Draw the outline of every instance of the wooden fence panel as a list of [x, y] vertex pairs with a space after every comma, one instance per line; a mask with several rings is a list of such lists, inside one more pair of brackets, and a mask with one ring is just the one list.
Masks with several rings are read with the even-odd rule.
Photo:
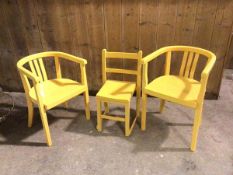
[[[208, 84], [207, 91], [214, 97], [218, 96], [224, 64], [227, 68], [231, 64], [230, 59], [232, 54], [231, 49], [233, 44], [228, 44], [233, 31], [233, 1], [225, 0], [221, 1], [217, 0], [148, 0], [71, 0], [67, 1], [61, 0], [9, 0], [0, 2], [0, 85], [7, 90], [11, 90], [22, 91], [22, 85], [15, 66], [17, 61], [23, 57], [33, 53], [51, 50], [58, 50], [76, 55], [87, 59], [87, 77], [90, 90], [96, 92], [102, 84], [101, 69], [101, 49], [106, 48], [110, 51], [138, 52], [139, 48], [143, 50], [143, 57], [161, 47], [169, 45], [191, 45], [201, 47], [213, 51], [217, 56], [217, 61]], [[149, 79], [162, 74], [164, 70], [164, 59], [162, 58], [157, 61], [153, 62], [149, 65]], [[77, 80], [80, 78], [78, 66], [67, 62], [63, 62], [62, 70], [66, 73], [63, 75]], [[135, 66], [128, 61], [115, 61], [109, 62], [109, 66], [132, 68]], [[180, 67], [180, 55], [173, 54], [172, 65], [175, 68], [170, 73], [177, 73]], [[50, 78], [54, 75], [54, 63], [48, 62], [46, 66]], [[205, 62], [200, 60], [197, 70], [197, 74], [200, 74]], [[129, 79], [129, 76], [124, 76], [124, 79]], [[229, 55], [226, 57], [227, 50], [229, 50]], [[111, 78], [118, 77], [110, 75]]]

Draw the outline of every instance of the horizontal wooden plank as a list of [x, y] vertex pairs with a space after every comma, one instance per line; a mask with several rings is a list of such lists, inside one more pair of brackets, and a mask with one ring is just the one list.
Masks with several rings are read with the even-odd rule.
[[112, 58], [115, 59], [113, 58], [119, 59], [123, 59], [121, 58], [128, 59], [136, 59], [137, 61], [138, 57], [138, 54], [136, 53], [132, 53], [118, 52], [107, 52], [106, 55], [107, 58]]
[[106, 72], [109, 73], [119, 73], [124, 74], [137, 75], [138, 72], [134, 70], [121, 69], [113, 68], [106, 68]]
[[101, 115], [102, 120], [103, 119], [106, 119], [116, 121], [125, 122], [125, 118], [117, 116], [103, 115]]
[[[110, 78], [133, 81], [132, 75], [120, 75], [123, 69], [129, 69], [133, 70], [133, 65], [128, 59], [138, 59], [137, 51], [141, 49], [144, 57], [164, 46], [175, 45], [190, 45], [200, 47], [214, 52], [217, 56], [217, 61], [209, 79], [207, 91], [217, 97], [219, 92], [221, 81], [224, 63], [227, 68], [231, 64], [233, 43], [229, 43], [233, 27], [233, 1], [225, 0], [220, 1], [216, 0], [209, 1], [203, 0], [195, 0], [191, 1], [183, 0], [176, 1], [172, 0], [148, 0], [144, 1], [138, 0], [98, 0], [94, 1], [88, 0], [71, 0], [67, 1], [59, 0], [39, 0], [35, 1], [25, 0], [9, 0], [0, 2], [0, 57], [0, 85], [7, 90], [23, 91], [20, 78], [17, 71], [14, 66], [19, 59], [30, 54], [45, 51], [51, 51], [53, 50], [66, 52], [87, 59], [87, 78], [90, 91], [95, 92], [102, 86], [101, 75], [101, 50], [105, 48], [110, 52], [108, 56], [108, 66], [115, 67], [122, 69], [112, 69], [116, 74], [109, 75]], [[165, 57], [161, 56], [155, 61], [151, 61], [148, 66], [149, 76], [149, 80], [153, 79], [163, 74]], [[79, 72], [79, 67], [75, 64], [62, 61], [61, 66], [62, 76], [78, 80], [80, 77]], [[171, 63], [171, 74], [178, 74], [182, 63], [182, 56], [172, 54]], [[45, 69], [49, 78], [54, 78], [55, 72], [55, 64], [48, 59], [45, 63]], [[206, 63], [200, 59], [197, 64], [194, 78], [198, 79]], [[124, 52], [123, 57], [122, 61], [117, 59], [122, 57], [118, 52]]]

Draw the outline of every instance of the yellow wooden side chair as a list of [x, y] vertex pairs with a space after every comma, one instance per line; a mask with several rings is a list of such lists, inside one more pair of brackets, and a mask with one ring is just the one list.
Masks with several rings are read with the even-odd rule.
[[[72, 55], [61, 52], [49, 51], [51, 52], [44, 52], [32, 55], [25, 57], [18, 61], [17, 65], [22, 81], [25, 91], [28, 108], [28, 127], [31, 127], [33, 122], [33, 103], [38, 105], [43, 126], [45, 133], [48, 147], [52, 145], [52, 143], [47, 118], [46, 111], [60, 104], [66, 103], [70, 99], [82, 93], [84, 93], [86, 116], [87, 120], [90, 120], [89, 99], [88, 88], [86, 76], [85, 64], [87, 64], [87, 60]], [[81, 82], [77, 82], [70, 79], [62, 78], [60, 62], [61, 59], [65, 59], [79, 64], [81, 72]], [[45, 58], [54, 59], [55, 63], [56, 73], [56, 79], [52, 79], [48, 80], [46, 70], [44, 66], [43, 59]]]
[[[157, 97], [161, 99], [160, 104], [160, 111], [161, 113], [164, 107], [165, 101], [168, 101], [180, 104], [195, 109], [195, 114], [192, 135], [191, 150], [194, 151], [196, 150], [197, 139], [199, 127], [201, 123], [203, 102], [207, 83], [210, 72], [213, 67], [216, 60], [216, 56], [212, 52], [199, 48], [195, 47], [183, 46], [169, 46], [160, 49], [154, 52], [143, 58], [142, 62], [143, 66], [142, 85], [142, 106], [141, 129], [144, 130], [146, 129], [146, 109], [147, 95]], [[148, 83], [148, 63], [163, 54], [167, 55], [166, 56], [165, 67], [165, 75], [159, 77]], [[183, 56], [181, 65], [179, 75], [170, 75], [170, 70], [172, 55], [173, 52], [179, 52], [183, 53]], [[194, 75], [199, 57], [200, 56], [207, 59], [206, 65], [202, 72], [200, 81], [194, 79]]]
[[[142, 50], [137, 53], [110, 52], [103, 48], [102, 53], [102, 75], [103, 85], [97, 94], [96, 98], [97, 100], [97, 130], [102, 132], [102, 119], [107, 119], [116, 121], [125, 122], [125, 136], [129, 136], [136, 122], [137, 117], [139, 116], [140, 109], [140, 104], [141, 82], [141, 66]], [[108, 68], [106, 63], [108, 59], [131, 59], [137, 61], [137, 70], [133, 70], [113, 68]], [[107, 80], [107, 73], [128, 74], [137, 76], [136, 82], [121, 81], [113, 80]], [[109, 103], [115, 103], [119, 104], [124, 105], [125, 109], [125, 117], [120, 117], [108, 115], [109, 109]], [[130, 104], [131, 98], [136, 90], [136, 98], [137, 96], [136, 105], [136, 116], [131, 126], [130, 125]], [[105, 111], [102, 115], [102, 104], [104, 102]]]

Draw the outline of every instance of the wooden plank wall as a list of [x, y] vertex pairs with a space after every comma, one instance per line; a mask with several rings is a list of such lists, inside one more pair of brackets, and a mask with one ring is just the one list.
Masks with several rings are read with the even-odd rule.
[[[101, 85], [101, 51], [103, 47], [113, 51], [120, 51], [135, 52], [142, 48], [144, 56], [163, 46], [172, 45], [191, 45], [201, 47], [213, 51], [217, 56], [217, 62], [211, 75], [208, 86], [207, 91], [215, 97], [218, 96], [224, 64], [229, 40], [232, 31], [233, 19], [233, 0], [121, 0], [14, 0], [0, 0], [0, 86], [8, 90], [22, 91], [22, 85], [15, 66], [17, 61], [21, 58], [27, 55], [38, 52], [50, 50], [58, 50], [76, 55], [84, 58], [88, 60], [87, 69], [89, 88], [92, 92], [98, 90]], [[164, 59], [157, 60], [149, 65], [150, 73], [149, 75], [150, 79], [162, 73], [163, 69]], [[79, 78], [78, 70], [77, 66], [71, 63], [65, 62], [62, 68], [66, 75], [75, 79]], [[124, 61], [108, 63], [111, 65], [132, 68], [131, 64]], [[50, 76], [53, 76], [54, 67], [53, 62], [48, 62], [46, 65]], [[173, 59], [174, 73], [178, 70], [179, 60], [175, 61]], [[198, 71], [200, 72], [204, 62]]]

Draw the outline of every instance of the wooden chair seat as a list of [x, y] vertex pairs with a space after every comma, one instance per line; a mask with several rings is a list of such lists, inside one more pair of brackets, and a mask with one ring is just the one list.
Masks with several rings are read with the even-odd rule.
[[130, 82], [117, 81], [111, 80], [107, 80], [101, 88], [97, 94], [97, 97], [104, 101], [110, 101], [117, 102], [121, 103], [130, 102], [130, 100], [132, 96], [136, 89], [136, 83]]
[[197, 81], [193, 79], [182, 77], [171, 75], [166, 75], [155, 79], [151, 82], [145, 87], [145, 92], [150, 95], [155, 96], [162, 99], [167, 99], [165, 100], [191, 107], [195, 107], [198, 99], [198, 95], [200, 91], [201, 86], [200, 82]]
[[[47, 80], [43, 82], [40, 83], [40, 95], [42, 96], [43, 102], [45, 106], [46, 110], [48, 110], [58, 105], [63, 103], [72, 98], [84, 92], [86, 87], [78, 82], [77, 82], [70, 79], [65, 79], [61, 78], [63, 79], [57, 79]], [[29, 94], [34, 103], [37, 103], [37, 99], [35, 91], [35, 87], [32, 87], [29, 92]]]

